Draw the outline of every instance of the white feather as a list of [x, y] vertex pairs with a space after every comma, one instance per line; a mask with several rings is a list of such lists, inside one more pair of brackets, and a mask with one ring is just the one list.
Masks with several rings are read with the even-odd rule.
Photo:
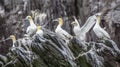
[[95, 18], [94, 14], [93, 16], [90, 16], [82, 27], [80, 29], [80, 26], [77, 20], [75, 18], [75, 23], [77, 23], [77, 26], [74, 26], [73, 30], [77, 38], [78, 38], [83, 41], [87, 40], [86, 39], [86, 33], [92, 28], [95, 23], [96, 16]]
[[30, 20], [28, 19], [30, 23], [30, 27], [29, 25], [26, 31], [26, 32], [28, 36], [32, 36], [36, 33], [37, 29], [37, 28], [32, 19]]
[[100, 26], [97, 21], [93, 29], [93, 30], [98, 38], [109, 39], [110, 39], [110, 35], [102, 28]]
[[43, 35], [43, 30], [37, 30], [36, 34], [42, 37]]
[[72, 38], [72, 37], [69, 33], [62, 29], [60, 25], [58, 25], [55, 31], [58, 36], [61, 36], [59, 37], [65, 40], [73, 39]]
[[[96, 16], [96, 23], [94, 27], [93, 26], [93, 30], [98, 38], [106, 39], [110, 39], [110, 35], [99, 25], [99, 21], [100, 22], [97, 18]], [[102, 15], [99, 13], [95, 14], [98, 15]]]

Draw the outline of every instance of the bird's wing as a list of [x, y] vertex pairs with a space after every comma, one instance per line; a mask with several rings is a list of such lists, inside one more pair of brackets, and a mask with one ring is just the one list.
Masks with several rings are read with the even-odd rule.
[[24, 26], [24, 30], [26, 31], [28, 26], [30, 26], [30, 24], [28, 20], [26, 20]]
[[92, 17], [89, 17], [85, 23], [81, 28], [80, 32], [81, 34], [85, 34], [92, 28], [96, 21], [95, 22], [96, 17], [94, 16], [90, 16]]
[[30, 27], [28, 27], [26, 31], [27, 34], [31, 33], [30, 32]]
[[67, 32], [65, 30], [61, 30], [62, 34], [63, 35], [67, 38], [70, 39], [73, 37]]

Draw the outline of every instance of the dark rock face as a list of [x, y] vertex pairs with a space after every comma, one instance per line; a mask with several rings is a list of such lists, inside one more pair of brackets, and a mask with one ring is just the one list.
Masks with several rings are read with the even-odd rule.
[[[69, 32], [70, 33], [74, 35], [72, 31], [72, 27], [70, 23], [74, 20], [70, 17], [72, 16], [76, 16], [81, 22], [81, 26], [83, 25], [88, 17], [98, 12], [104, 10], [102, 9], [108, 8], [108, 9], [104, 15], [103, 19], [101, 20], [103, 21], [101, 24], [102, 27], [106, 27], [106, 29], [109, 33], [112, 39], [118, 44], [118, 45], [120, 49], [120, 42], [119, 44], [120, 38], [120, 19], [119, 21], [120, 15], [120, 10], [119, 3], [120, 5], [120, 0], [56, 0], [52, 1], [48, 0], [0, 0], [0, 40], [4, 40], [12, 34], [16, 35], [17, 38], [23, 37], [24, 32], [25, 32], [23, 28], [24, 23], [24, 19], [27, 15], [31, 15], [31, 10], [35, 10], [38, 9], [40, 13], [46, 13], [47, 15], [47, 16], [42, 22], [38, 22], [41, 24], [41, 23], [46, 26], [44, 27], [52, 31], [56, 28], [57, 23], [53, 22], [52, 20], [57, 18], [59, 17], [63, 17], [65, 23], [64, 24], [63, 28]], [[0, 42], [0, 53], [5, 55], [8, 51], [8, 48], [13, 44], [9, 41], [4, 41], [6, 42]], [[92, 31], [90, 31], [87, 37], [88, 37], [88, 41], [95, 40], [96, 37]], [[116, 64], [112, 62], [114, 62], [114, 60], [113, 59], [110, 63], [113, 63], [113, 64], [114, 66], [112, 67], [117, 67], [115, 66]], [[105, 63], [109, 62], [109, 60]]]

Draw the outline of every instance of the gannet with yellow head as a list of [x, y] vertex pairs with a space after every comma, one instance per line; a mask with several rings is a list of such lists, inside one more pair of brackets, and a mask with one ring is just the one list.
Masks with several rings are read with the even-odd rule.
[[93, 30], [97, 37], [101, 39], [110, 39], [110, 35], [102, 28], [101, 29], [100, 23], [101, 17], [101, 13], [97, 13], [96, 16], [96, 23], [94, 27], [93, 26]]
[[31, 16], [27, 16], [26, 19], [27, 20], [28, 20], [30, 24], [27, 28], [26, 32], [28, 36], [32, 36], [36, 33], [37, 29], [36, 25], [35, 25]]
[[15, 46], [16, 38], [14, 35], [10, 35], [10, 40], [11, 38], [13, 43], [12, 47], [15, 47], [16, 45]]
[[37, 26], [37, 30], [36, 34], [40, 35], [38, 36], [43, 36], [43, 31], [41, 26]]
[[55, 28], [55, 33], [59, 36], [61, 36], [59, 37], [66, 41], [66, 43], [69, 43], [69, 40], [73, 38], [73, 36], [71, 36], [68, 32], [63, 29], [62, 30], [63, 20], [62, 18], [59, 18], [56, 20], [53, 21], [58, 21], [59, 23], [56, 29]]

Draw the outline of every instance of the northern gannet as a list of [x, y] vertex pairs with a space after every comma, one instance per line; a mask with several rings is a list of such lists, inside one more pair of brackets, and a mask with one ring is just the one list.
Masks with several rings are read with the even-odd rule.
[[[82, 27], [79, 27], [81, 26], [77, 24], [79, 24], [77, 20], [75, 19], [76, 20], [72, 23], [74, 26], [74, 30], [73, 30], [75, 34], [75, 35], [77, 35], [76, 37], [78, 38], [77, 36], [79, 35], [79, 40], [80, 39], [81, 41], [85, 41], [86, 37], [86, 33], [92, 28], [96, 21], [94, 20], [96, 20], [96, 16], [95, 15], [91, 15], [93, 16], [90, 16]], [[78, 25], [78, 26], [77, 27], [77, 25]], [[79, 30], [78, 31], [78, 29], [79, 29]], [[75, 32], [76, 32], [77, 33], [75, 33]]]
[[37, 26], [37, 30], [36, 34], [42, 37], [43, 35], [43, 31], [41, 26]]
[[101, 27], [100, 25], [101, 15], [99, 12], [97, 15], [96, 13], [96, 23], [94, 27], [93, 26], [93, 30], [97, 37], [101, 39], [110, 39], [110, 35], [102, 28]]
[[15, 42], [16, 44], [16, 37], [14, 35], [10, 35], [10, 37], [8, 38], [12, 39], [13, 44], [12, 47], [15, 47], [16, 46]]
[[32, 36], [36, 33], [37, 29], [36, 25], [35, 25], [31, 16], [27, 16], [26, 19], [27, 20], [28, 20], [30, 24], [27, 28], [26, 32], [28, 36]]
[[59, 18], [53, 21], [58, 21], [59, 23], [56, 29], [55, 28], [55, 33], [59, 36], [61, 36], [59, 37], [67, 42], [65, 43], [69, 43], [70, 42], [68, 41], [74, 37], [68, 33], [68, 32], [63, 29], [62, 30], [63, 20], [62, 18]]
[[85, 34], [81, 34], [81, 29], [79, 23], [75, 17], [73, 17], [75, 21], [74, 20], [71, 24], [74, 26], [73, 31], [76, 37], [82, 41], [85, 41], [85, 36], [86, 38]]

